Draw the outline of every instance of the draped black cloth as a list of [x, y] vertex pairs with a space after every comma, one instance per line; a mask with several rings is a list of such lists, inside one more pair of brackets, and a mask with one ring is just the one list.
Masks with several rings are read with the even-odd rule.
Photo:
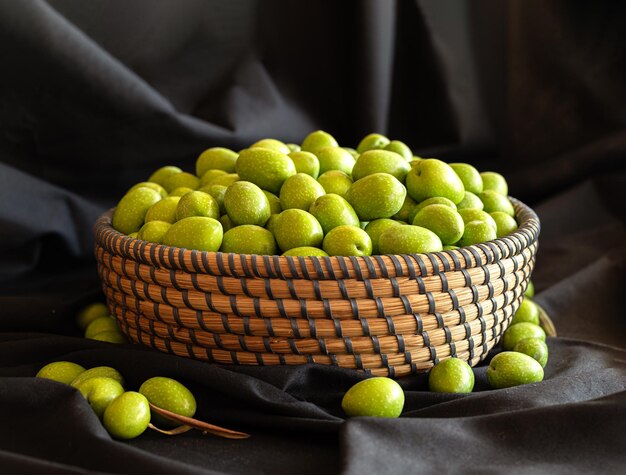
[[[620, 2], [542, 1], [345, 1], [317, 0], [157, 1], [0, 0], [0, 467], [1, 473], [275, 473], [620, 473], [626, 465], [626, 321], [623, 310], [626, 257], [624, 246], [626, 131], [626, 7]], [[492, 391], [485, 379], [485, 361], [475, 369], [476, 392], [462, 396], [429, 393], [425, 375], [402, 378], [407, 403], [400, 419], [345, 418], [339, 405], [344, 392], [364, 376], [349, 370], [313, 365], [298, 367], [228, 367], [188, 360], [131, 345], [115, 345], [83, 339], [73, 320], [82, 305], [102, 298], [93, 251], [92, 225], [100, 214], [118, 201], [124, 191], [162, 165], [177, 165], [191, 172], [199, 152], [214, 145], [240, 149], [265, 136], [298, 143], [311, 131], [320, 128], [332, 133], [342, 145], [354, 147], [362, 136], [375, 131], [406, 142], [419, 155], [472, 163], [481, 170], [497, 170], [508, 178], [511, 194], [535, 208], [543, 224], [534, 278], [538, 301], [554, 320], [559, 336], [548, 340], [550, 357], [542, 383]], [[231, 441], [193, 432], [171, 438], [151, 431], [127, 443], [112, 440], [80, 394], [68, 386], [33, 377], [41, 366], [55, 360], [72, 360], [85, 366], [110, 365], [121, 371], [132, 389], [154, 374], [173, 377], [187, 385], [198, 398], [198, 418], [253, 434], [248, 440]]]

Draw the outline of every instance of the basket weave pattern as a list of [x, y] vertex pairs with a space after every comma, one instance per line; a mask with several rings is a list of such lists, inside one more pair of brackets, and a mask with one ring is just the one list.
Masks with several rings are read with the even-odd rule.
[[439, 359], [455, 356], [476, 365], [500, 339], [520, 303], [534, 265], [540, 221], [532, 210], [517, 200], [512, 199], [520, 228], [510, 235], [496, 240], [454, 250], [428, 254], [361, 257], [304, 257], [264, 256], [201, 252], [159, 245], [131, 238], [111, 228], [111, 210], [95, 223], [96, 254], [100, 276], [109, 307], [123, 332], [134, 342], [177, 355], [223, 364], [272, 365], [318, 363], [358, 369], [376, 375], [396, 377], [429, 370]]

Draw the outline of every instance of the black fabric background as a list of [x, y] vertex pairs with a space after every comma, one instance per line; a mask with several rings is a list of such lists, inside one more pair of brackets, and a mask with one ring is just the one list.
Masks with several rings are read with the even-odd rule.
[[[626, 322], [623, 308], [626, 259], [624, 244], [626, 129], [626, 7], [618, 2], [526, 1], [249, 1], [0, 1], [0, 472], [5, 473], [240, 473], [271, 474], [294, 473], [620, 473], [626, 463]], [[555, 323], [560, 337], [549, 339], [550, 357], [543, 383], [495, 391], [486, 384], [484, 363], [475, 369], [476, 391], [468, 396], [429, 394], [424, 375], [399, 380], [406, 392], [405, 412], [398, 420], [344, 419], [340, 406], [342, 394], [363, 376], [351, 371], [328, 367], [217, 367], [128, 345], [118, 346], [82, 339], [73, 321], [77, 308], [101, 297], [93, 252], [92, 224], [129, 187], [167, 163], [191, 170], [198, 153], [211, 146], [243, 147], [264, 136], [297, 143], [317, 127], [333, 133], [343, 145], [353, 146], [366, 134], [375, 130], [406, 142], [418, 153], [499, 171], [509, 179], [511, 194], [534, 207], [543, 222], [534, 280], [538, 298]], [[67, 386], [31, 377], [47, 362], [63, 359], [89, 366], [108, 365], [119, 368], [133, 388], [152, 375], [169, 375], [187, 384], [198, 397], [198, 418], [252, 433], [250, 440], [232, 441], [191, 433], [172, 438], [149, 432], [130, 442], [113, 442], [80, 394]]]

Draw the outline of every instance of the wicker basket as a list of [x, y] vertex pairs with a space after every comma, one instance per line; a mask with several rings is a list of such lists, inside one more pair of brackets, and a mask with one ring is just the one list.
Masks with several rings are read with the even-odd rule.
[[521, 301], [534, 265], [540, 222], [531, 208], [511, 198], [520, 227], [517, 231], [506, 237], [456, 250], [427, 254], [360, 257], [283, 257], [201, 252], [154, 244], [125, 236], [111, 227], [111, 209], [95, 223], [96, 251], [99, 272], [109, 307], [123, 332], [134, 342], [177, 355], [222, 364], [259, 365], [292, 365], [315, 363], [352, 368], [373, 374], [395, 377], [426, 371], [440, 359], [455, 356], [475, 365], [496, 345]]

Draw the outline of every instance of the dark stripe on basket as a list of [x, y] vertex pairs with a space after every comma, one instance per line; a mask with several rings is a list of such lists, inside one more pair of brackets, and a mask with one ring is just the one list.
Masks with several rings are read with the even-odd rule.
[[269, 279], [264, 279], [264, 283], [265, 291], [266, 294], [269, 299], [274, 300], [274, 298], [271, 286], [271, 280]]
[[395, 325], [391, 317], [389, 316], [384, 316], [385, 320], [386, 320], [390, 335], [395, 335]]
[[200, 255], [202, 263], [206, 273], [210, 275], [215, 275], [211, 268], [209, 264], [208, 257], [208, 253], [206, 252], [200, 252]]
[[497, 260], [496, 263], [498, 266], [500, 270], [500, 274], [498, 278], [503, 279], [506, 273], [506, 269], [504, 264], [503, 264], [502, 260]]
[[204, 295], [204, 300], [207, 306], [211, 312], [218, 313], [220, 313], [215, 307], [213, 304], [213, 300], [211, 296], [211, 292], [206, 292]]
[[486, 246], [485, 247], [485, 243], [478, 243], [474, 245], [475, 247], [481, 249], [485, 255], [485, 264], [488, 264], [492, 263], [495, 258], [490, 249]]
[[412, 364], [412, 355], [410, 351], [406, 351], [404, 354], [405, 359], [405, 363], [408, 364]]
[[[324, 261], [329, 277], [332, 281], [337, 279], [334, 268], [333, 267], [330, 260], [330, 257], [326, 256], [321, 257]], [[319, 277], [319, 270], [317, 273]], [[318, 263], [319, 265], [319, 260]]]
[[490, 272], [488, 266], [483, 266], [482, 268], [484, 275], [484, 279], [482, 283], [484, 285], [488, 283], [489, 283], [491, 275], [490, 276]]
[[370, 256], [363, 256], [362, 258], [365, 263], [371, 278], [378, 278], [378, 275], [376, 269], [372, 260]]
[[262, 317], [262, 313], [260, 303], [260, 299], [257, 297], [253, 297], [252, 302], [253, 300], [253, 306], [255, 313], [256, 316], [258, 317]]
[[269, 338], [265, 336], [262, 337], [262, 343], [263, 341], [264, 348], [267, 353], [273, 353], [273, 352]]
[[178, 326], [179, 327], [184, 327], [180, 317], [179, 310], [177, 307], [173, 307], [172, 310], [174, 320]]
[[[322, 265], [318, 257], [316, 256], [310, 256], [309, 258], [313, 265], [316, 271], [317, 277], [319, 279], [326, 279], [326, 276]], [[335, 271], [331, 268], [329, 268], [329, 271]]]
[[428, 313], [434, 313], [436, 309], [435, 299], [434, 298], [431, 292], [426, 292], [425, 295], [428, 301], [429, 307]]
[[434, 315], [437, 321], [438, 328], [444, 328], [445, 326], [445, 325], [442, 314], [437, 312], [434, 312]]
[[299, 331], [298, 323], [298, 319], [294, 318], [290, 318], [290, 323], [293, 334], [296, 338], [301, 338], [300, 329]]
[[450, 344], [452, 341], [452, 336], [449, 327], [445, 326], [443, 328], [445, 336], [445, 342], [446, 344]]
[[337, 366], [339, 366], [339, 363], [336, 355], [331, 353], [330, 355], [329, 353], [330, 360], [331, 358], [332, 365]]
[[313, 287], [316, 298], [316, 299], [321, 300], [323, 299], [319, 282], [318, 280], [312, 280]]
[[309, 324], [309, 330], [311, 339], [312, 338], [317, 338], [317, 334], [316, 319], [312, 318], [307, 320]]
[[291, 256], [285, 256], [291, 275], [295, 278], [299, 278], [299, 274], [297, 268], [294, 258]]
[[198, 310], [196, 312], [196, 320], [200, 328], [206, 332], [210, 332], [209, 328], [206, 325], [204, 321], [202, 311]]
[[240, 276], [238, 272], [237, 271], [235, 261], [235, 254], [233, 253], [228, 253], [227, 255], [227, 259], [230, 271], [232, 276], [236, 278], [240, 278]]
[[514, 287], [516, 290], [519, 285], [519, 277], [516, 271], [513, 275], [515, 280], [514, 285]]
[[454, 264], [454, 270], [458, 270], [461, 266], [461, 264], [455, 251], [453, 250], [445, 250], [447, 251], [443, 251], [443, 253], [447, 254], [452, 260]]
[[464, 258], [465, 262], [465, 268], [472, 267], [472, 262], [471, 257], [465, 247], [462, 247], [457, 250], [459, 251]]
[[[176, 275], [176, 271], [170, 269], [169, 274], [170, 281], [175, 290], [176, 288], [176, 290], [180, 292], [182, 289], [179, 285], [177, 281]], [[150, 269], [154, 270], [154, 266]]]
[[227, 273], [223, 260], [223, 253], [219, 252], [215, 254], [215, 256], [219, 273], [219, 275], [226, 275]]
[[413, 315], [415, 319], [416, 323], [416, 334], [421, 334], [423, 331], [423, 321], [420, 314], [418, 313], [414, 313]]
[[237, 353], [234, 351], [230, 351], [229, 354], [230, 352], [231, 359], [234, 364], [240, 364], [238, 358]]
[[405, 295], [401, 295], [400, 298], [403, 304], [406, 314], [412, 314], [413, 312], [413, 310], [410, 302], [407, 296]]
[[344, 340], [344, 342], [346, 350], [347, 353], [353, 355], [354, 353], [354, 351], [352, 341], [350, 337], [345, 337]]
[[[482, 313], [478, 318], [479, 321], [481, 326], [481, 333], [483, 336], [484, 339], [486, 337], [485, 332], [486, 334], [486, 328], [487, 328], [485, 319], [483, 318]], [[482, 308], [481, 309], [482, 311]]]
[[382, 277], [385, 278], [390, 278], [390, 276], [388, 270], [386, 266], [383, 258], [379, 255], [374, 255], [373, 258], [377, 263], [381, 272]]
[[472, 332], [471, 326], [469, 322], [464, 322], [463, 325], [465, 329], [465, 339], [467, 339], [471, 338]]
[[[162, 338], [161, 340], [164, 344], [167, 350], [170, 354], [174, 354], [173, 348], [172, 348], [170, 340], [167, 338]], [[150, 337], [151, 342], [154, 346], [155, 348], [157, 347], [156, 342], [155, 335], [151, 334]]]
[[254, 297], [252, 293], [249, 290], [247, 282], [248, 282], [248, 279], [240, 279], [240, 282], [242, 290], [244, 294], [245, 295], [250, 298], [252, 298]]
[[[171, 247], [169, 247], [168, 250], [167, 256], [168, 262], [168, 266], [176, 268], [177, 266], [176, 261], [177, 255], [176, 257], [176, 252], [177, 248]], [[179, 252], [182, 252], [186, 249], [180, 249]]]
[[351, 306], [352, 314], [352, 315], [355, 319], [359, 317], [358, 299], [352, 298], [350, 298], [349, 301]]
[[327, 355], [329, 354], [326, 342], [326, 338], [319, 338], [318, 341], [320, 348], [321, 352], [325, 355]]
[[[195, 330], [192, 328], [187, 329], [188, 332], [191, 340], [194, 345], [200, 346], [200, 344], [197, 339]], [[172, 329], [172, 327], [167, 327], [170, 329]]]
[[287, 341], [289, 345], [290, 349], [293, 354], [300, 355], [301, 353], [297, 347], [295, 340], [291, 339], [288, 339]]
[[449, 289], [448, 292], [448, 296], [450, 297], [452, 304], [452, 310], [455, 310], [459, 308], [459, 303], [458, 298], [454, 289]]
[[430, 338], [428, 332], [424, 330], [424, 331], [421, 332], [421, 335], [423, 339], [423, 346], [425, 347], [427, 347], [431, 346]]
[[488, 283], [487, 281], [488, 294], [487, 299], [492, 299], [494, 295], [494, 287], [491, 281], [489, 281]]
[[184, 258], [185, 257], [185, 253], [183, 252], [179, 252], [178, 255], [179, 264], [181, 268], [183, 271], [188, 273], [192, 272], [192, 270], [188, 268]]
[[450, 261], [448, 259], [448, 255], [442, 252], [438, 252], [434, 254], [441, 259], [439, 260], [441, 260], [445, 272], [449, 272], [451, 269]]
[[254, 353], [256, 361], [259, 366], [264, 366], [265, 364], [262, 355], [259, 353]]
[[424, 282], [422, 277], [420, 276], [419, 276], [415, 278], [416, 281], [418, 286], [418, 290], [420, 294], [425, 294], [426, 292], [426, 290]]
[[[423, 276], [428, 275], [428, 271], [426, 266], [423, 260], [422, 255], [418, 254], [412, 254], [411, 256], [417, 263], [420, 270], [420, 275]], [[439, 268], [437, 264], [436, 272], [434, 267], [433, 265], [433, 270], [435, 273], [439, 272]], [[430, 258], [430, 253], [429, 256]]]
[[220, 315], [223, 327], [227, 333], [233, 333], [229, 323], [227, 314], [222, 313]]
[[473, 245], [466, 247], [473, 256], [475, 260], [475, 266], [478, 267], [483, 266], [485, 263], [483, 261], [482, 257], [478, 251], [477, 250], [476, 246]]
[[375, 354], [380, 354], [381, 352], [380, 342], [378, 337], [376, 336], [372, 336], [371, 339], [373, 345], [373, 349]]
[[[343, 278], [345, 279], [349, 279], [350, 277], [350, 272], [345, 260], [346, 259], [344, 259], [340, 257], [335, 258], [335, 259], [338, 264], [343, 274]], [[329, 257], [323, 257], [330, 274], [332, 267], [333, 269], [331, 258]]]
[[456, 346], [454, 342], [452, 341], [449, 342], [450, 351], [450, 355], [452, 358], [456, 358], [457, 356]]
[[252, 255], [239, 254], [239, 259], [243, 272], [244, 276], [250, 278], [255, 277], [252, 273], [248, 263], [248, 259], [252, 257]]
[[169, 299], [167, 295], [167, 287], [161, 287], [161, 293], [160, 291], [162, 301], [170, 306], [173, 306]]
[[160, 304], [156, 302], [153, 302], [152, 306], [153, 308], [153, 313], [157, 321], [164, 322], [160, 310]]
[[365, 369], [364, 368], [361, 356], [360, 354], [356, 354], [355, 357], [355, 361], [357, 369], [361, 370]]
[[324, 299], [323, 302], [325, 316], [328, 318], [332, 318], [332, 313], [330, 303], [328, 300], [329, 299]]
[[307, 306], [306, 301], [306, 299], [299, 299], [301, 316], [307, 319], [309, 318]]
[[252, 335], [252, 332], [250, 326], [250, 317], [246, 316], [245, 315], [242, 319], [243, 326], [244, 330], [244, 333], [247, 335]]
[[266, 330], [269, 336], [274, 337], [276, 336], [275, 332], [273, 328], [272, 319], [270, 318], [263, 318], [265, 324]]
[[341, 325], [341, 320], [337, 319], [333, 319], [333, 323], [335, 328], [335, 332], [337, 337], [343, 337], [343, 331]]
[[[395, 271], [395, 275], [400, 277], [404, 275], [402, 266], [400, 262], [397, 257], [398, 256], [392, 255], [388, 255], [394, 266]], [[384, 270], [383, 269], [383, 273], [388, 273], [388, 271], [386, 267], [386, 265], [382, 258], [381, 258], [380, 262], [381, 266]]]
[[371, 333], [370, 332], [369, 323], [367, 319], [363, 318], [360, 319], [360, 321], [362, 329], [364, 335], [369, 336], [370, 336]]
[[195, 290], [196, 289], [198, 292], [202, 292], [204, 291], [200, 288], [200, 284], [198, 282], [198, 274], [191, 274], [191, 284]]
[[493, 257], [490, 262], [494, 262], [499, 260], [500, 256], [499, 248], [498, 247], [494, 241], [488, 241], [484, 243], [484, 245], [490, 248], [492, 253]]
[[471, 303], [477, 303], [479, 300], [479, 295], [478, 290], [476, 286], [472, 284], [471, 286], [470, 284], [470, 289], [472, 293], [473, 298]]
[[196, 360], [198, 359], [194, 352], [193, 351], [193, 347], [190, 343], [186, 343], [186, 348], [189, 358]]
[[470, 287], [471, 285], [471, 278], [467, 269], [462, 269], [460, 270], [464, 278], [464, 286], [466, 287]]
[[284, 318], [289, 318], [285, 309], [283, 300], [282, 298], [278, 298], [275, 300], [277, 305], [280, 316]]
[[403, 335], [399, 334], [400, 335], [396, 335], [397, 345], [398, 343], [398, 348], [397, 352], [400, 353], [404, 353], [406, 350], [406, 344], [405, 339]]
[[190, 309], [193, 309], [193, 306], [189, 299], [188, 292], [188, 290], [184, 289], [181, 294], [182, 299], [185, 306]]
[[[349, 299], [349, 296], [345, 282], [343, 279], [336, 280], [336, 284], [337, 283], [343, 299]], [[367, 283], [368, 281], [366, 278], [366, 286], [367, 288]]]
[[306, 265], [306, 260], [304, 256], [298, 256], [298, 259], [302, 273], [302, 274], [306, 280], [313, 280], [310, 275], [310, 274]]
[[[401, 255], [405, 262], [407, 267], [409, 277], [412, 279], [416, 278], [418, 274], [417, 274], [413, 260], [407, 255]], [[420, 275], [425, 275], [422, 271]], [[420, 259], [420, 263], [422, 263]], [[421, 271], [421, 266], [420, 269]]]
[[503, 292], [503, 307], [504, 307], [508, 306], [509, 302], [508, 291], [507, 287], [509, 286], [505, 283], [505, 288]]
[[480, 302], [476, 302], [475, 305], [477, 308], [477, 318], [480, 319], [483, 317], [484, 310], [482, 305]]
[[281, 266], [280, 265], [280, 256], [276, 255], [272, 256], [273, 264], [274, 264], [274, 268], [279, 278], [284, 280], [286, 277], [282, 270]]
[[291, 279], [287, 279], [286, 281], [289, 292], [292, 299], [297, 299], [299, 298], [297, 294], [297, 292], [295, 288], [294, 281]]
[[261, 278], [263, 277], [258, 267], [258, 263], [257, 260], [258, 256], [256, 255], [252, 255], [250, 259], [251, 261], [251, 265], [254, 278], [255, 277]]
[[498, 335], [498, 331], [499, 319], [497, 311], [494, 311], [493, 314], [494, 322], [492, 328], [492, 339], [496, 339]]
[[429, 346], [430, 356], [430, 358], [434, 365], [438, 364], [440, 360], [438, 359], [436, 348], [433, 346]]
[[356, 256], [349, 256], [350, 261], [351, 260], [353, 268], [356, 274], [356, 279], [363, 282], [364, 278], [363, 273], [358, 260]]
[[[396, 278], [394, 277], [390, 277], [389, 280], [392, 286], [393, 292], [393, 297], [399, 297], [400, 295], [400, 287]], [[369, 295], [369, 291], [367, 295], [371, 298], [373, 298], [373, 296]]]
[[448, 292], [449, 288], [449, 285], [448, 280], [445, 273], [440, 273], [439, 275], [441, 282], [441, 292]]
[[262, 256], [265, 268], [267, 273], [270, 278], [275, 278], [277, 277], [273, 270], [271, 265], [270, 256], [268, 255], [264, 255]]
[[433, 273], [438, 275], [441, 271], [439, 267], [439, 264], [433, 253], [428, 253], [426, 255], [430, 261], [433, 269]]
[[371, 281], [368, 277], [368, 279], [365, 279], [364, 282], [368, 298], [371, 299], [375, 298], [374, 297], [374, 293]]
[[205, 347], [205, 352], [206, 358], [209, 363], [213, 363], [214, 361], [213, 355], [211, 349], [207, 347], [206, 349]]
[[[191, 250], [190, 252], [191, 262], [195, 273], [200, 273], [203, 271], [202, 270], [198, 262], [198, 251], [196, 250]], [[154, 249], [154, 245], [151, 250]], [[192, 272], [192, 276], [195, 275]]]
[[389, 366], [388, 358], [386, 354], [381, 354], [381, 358], [383, 367], [386, 367], [389, 373], [389, 378], [394, 378], [395, 376], [395, 369], [393, 366]]

